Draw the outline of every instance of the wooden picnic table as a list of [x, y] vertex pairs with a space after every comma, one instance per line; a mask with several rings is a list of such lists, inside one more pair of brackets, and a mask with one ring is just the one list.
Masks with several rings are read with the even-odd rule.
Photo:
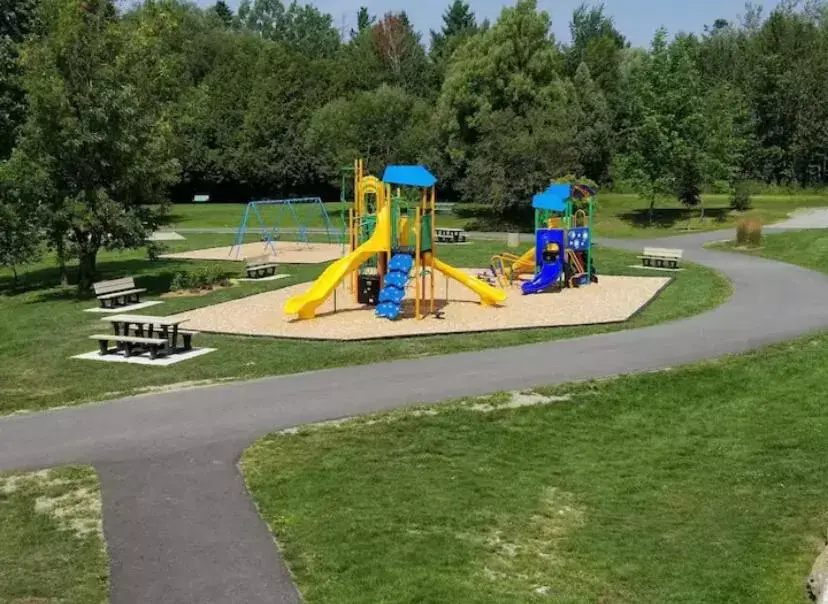
[[152, 337], [156, 331], [163, 337], [167, 339], [174, 352], [177, 348], [179, 325], [190, 320], [187, 318], [165, 317], [130, 314], [119, 314], [105, 317], [100, 320], [110, 322], [113, 326], [115, 335], [129, 335], [130, 327], [134, 324], [138, 336], [142, 337], [146, 336]]

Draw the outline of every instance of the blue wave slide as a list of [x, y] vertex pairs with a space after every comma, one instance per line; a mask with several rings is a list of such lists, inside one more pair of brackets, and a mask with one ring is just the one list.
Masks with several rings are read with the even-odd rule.
[[539, 272], [531, 282], [526, 282], [522, 284], [522, 293], [527, 294], [540, 293], [556, 283], [560, 275], [563, 265], [561, 261], [544, 264]]

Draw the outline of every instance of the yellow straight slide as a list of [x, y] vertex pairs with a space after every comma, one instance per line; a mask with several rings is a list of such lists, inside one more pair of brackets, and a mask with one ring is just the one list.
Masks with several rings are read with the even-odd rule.
[[513, 273], [530, 272], [534, 270], [535, 262], [535, 248], [534, 246], [517, 259], [512, 265], [512, 269]]
[[431, 259], [432, 267], [467, 287], [480, 296], [481, 304], [486, 305], [494, 305], [506, 301], [506, 293], [501, 289], [495, 288], [463, 271], [446, 264], [432, 256]]
[[390, 220], [390, 209], [387, 204], [378, 214], [375, 231], [371, 238], [348, 255], [332, 263], [313, 284], [307, 292], [290, 298], [285, 304], [284, 313], [289, 315], [297, 313], [300, 319], [313, 319], [316, 310], [332, 293], [345, 276], [355, 270], [374, 255], [380, 252], [388, 251], [391, 237]]

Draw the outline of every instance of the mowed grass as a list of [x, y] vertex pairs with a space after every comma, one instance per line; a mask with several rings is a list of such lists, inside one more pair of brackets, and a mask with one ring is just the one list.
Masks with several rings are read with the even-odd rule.
[[828, 333], [740, 356], [669, 371], [539, 389], [540, 397], [515, 399], [506, 394], [396, 412], [265, 437], [244, 454], [242, 468], [262, 515], [274, 531], [308, 604], [415, 603], [485, 604], [550, 602], [569, 603], [778, 603], [804, 601], [804, 581], [823, 544], [828, 515], [825, 499], [828, 437]]
[[[692, 315], [717, 306], [731, 294], [729, 282], [713, 270], [689, 264], [647, 309], [627, 323], [609, 326], [553, 328], [360, 342], [315, 342], [201, 334], [196, 345], [217, 348], [216, 353], [164, 368], [76, 360], [69, 357], [96, 349], [88, 335], [110, 331], [110, 326], [100, 321], [101, 315], [81, 311], [96, 305], [94, 298], [78, 299], [74, 288], [54, 287], [57, 277], [55, 267], [47, 261], [29, 269], [22, 278], [25, 286], [12, 290], [9, 273], [0, 273], [0, 358], [0, 414], [118, 397], [173, 384], [251, 378], [397, 359], [515, 345], [649, 325]], [[174, 273], [204, 264], [180, 260], [147, 261], [145, 251], [103, 252], [100, 263], [101, 278], [134, 275], [139, 286], [148, 288], [150, 299], [168, 290]], [[164, 304], [146, 309], [145, 314], [167, 315], [314, 279], [323, 269], [321, 265], [283, 266], [290, 278], [262, 283], [247, 283], [198, 297], [167, 298]], [[492, 254], [503, 250], [502, 243], [483, 241], [457, 247], [440, 246], [439, 257], [456, 266], [486, 266]], [[641, 274], [628, 266], [637, 262], [633, 253], [595, 247], [595, 262], [601, 274]], [[230, 244], [233, 235], [188, 235], [187, 241], [168, 244], [171, 250]], [[240, 274], [240, 263], [218, 262], [230, 274]], [[282, 308], [273, 308], [274, 317], [281, 317]], [[550, 294], [550, 304], [555, 304], [554, 294]]]
[[828, 230], [805, 230], [768, 234], [764, 235], [762, 246], [758, 248], [749, 248], [740, 246], [735, 242], [720, 243], [710, 246], [715, 249], [723, 249], [782, 261], [800, 265], [804, 267], [828, 273]]
[[108, 601], [109, 580], [107, 555], [102, 533], [100, 486], [97, 476], [91, 467], [66, 467], [35, 472], [0, 473], [0, 602], [26, 604], [57, 602], [68, 604], [99, 604]]
[[[733, 227], [738, 220], [748, 218], [761, 220], [765, 224], [783, 221], [793, 211], [800, 208], [828, 206], [828, 195], [757, 195], [752, 198], [753, 208], [746, 212], [730, 211], [728, 197], [724, 195], [704, 195], [705, 217], [701, 220], [699, 209], [688, 209], [675, 200], [664, 200], [658, 204], [651, 224], [647, 204], [634, 194], [599, 193], [594, 218], [594, 228], [597, 236], [622, 238], [655, 237], [681, 233], [691, 230], [713, 230]], [[244, 204], [193, 204], [175, 204], [171, 209], [170, 228], [237, 228], [244, 212]], [[446, 213], [438, 214], [438, 224], [447, 227], [465, 228], [470, 230], [497, 231], [506, 228], [493, 217], [464, 210], [462, 203], [455, 206], [463, 216]], [[270, 226], [278, 224], [284, 227], [296, 227], [296, 222], [286, 209], [275, 206], [263, 206], [261, 211], [264, 222]], [[296, 204], [296, 212], [300, 222], [307, 227], [320, 228], [325, 225], [318, 205]], [[343, 212], [339, 203], [324, 204], [335, 228], [342, 227], [342, 215], [347, 225], [347, 211]], [[533, 226], [531, 219], [516, 227], [531, 233]], [[248, 224], [253, 227], [258, 224], [252, 219]]]

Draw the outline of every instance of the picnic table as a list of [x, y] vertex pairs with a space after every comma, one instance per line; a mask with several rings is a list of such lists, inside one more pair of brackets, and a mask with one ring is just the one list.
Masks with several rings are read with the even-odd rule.
[[128, 337], [133, 326], [138, 337], [154, 338], [157, 332], [158, 337], [167, 341], [169, 348], [174, 352], [177, 348], [178, 337], [180, 333], [184, 336], [184, 348], [189, 348], [188, 343], [194, 332], [182, 332], [178, 326], [190, 320], [187, 318], [165, 317], [131, 314], [117, 314], [100, 319], [112, 323], [116, 340], [120, 337]]

